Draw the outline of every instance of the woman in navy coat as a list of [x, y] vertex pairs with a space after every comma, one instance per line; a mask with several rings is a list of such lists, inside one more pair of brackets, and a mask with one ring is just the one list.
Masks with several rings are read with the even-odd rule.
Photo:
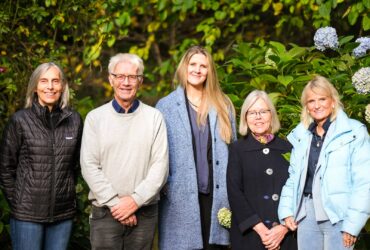
[[195, 46], [189, 49], [182, 58], [176, 71], [175, 80], [179, 85], [177, 89], [159, 101], [157, 107], [163, 114], [166, 122], [169, 144], [170, 171], [168, 180], [160, 202], [159, 221], [159, 244], [161, 250], [202, 249], [224, 249], [229, 243], [229, 232], [217, 222], [217, 212], [224, 207], [229, 208], [226, 186], [226, 172], [228, 157], [228, 144], [235, 139], [234, 113], [232, 104], [220, 88], [214, 63], [210, 54], [203, 47]]
[[279, 249], [297, 249], [296, 241], [286, 227], [280, 224], [278, 218], [277, 211], [281, 189], [288, 177], [288, 169], [289, 163], [283, 156], [284, 153], [290, 152], [292, 146], [286, 141], [281, 139], [273, 134], [278, 131], [280, 124], [274, 107], [267, 94], [263, 91], [255, 90], [248, 95], [242, 107], [239, 132], [243, 137], [231, 145], [227, 174], [227, 186], [230, 205], [232, 211], [231, 236], [231, 245], [233, 250], [244, 249], [252, 250]]

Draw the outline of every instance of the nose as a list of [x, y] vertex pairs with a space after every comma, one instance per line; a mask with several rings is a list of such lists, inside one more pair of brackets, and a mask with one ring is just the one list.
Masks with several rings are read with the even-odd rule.
[[48, 88], [49, 89], [53, 89], [54, 83], [53, 85], [53, 81], [48, 81], [47, 89]]

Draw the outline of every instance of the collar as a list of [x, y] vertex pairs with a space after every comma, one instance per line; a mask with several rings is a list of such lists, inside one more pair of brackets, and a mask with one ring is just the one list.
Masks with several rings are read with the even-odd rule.
[[[330, 118], [327, 118], [323, 125], [324, 132], [324, 136], [325, 136], [331, 124]], [[313, 122], [309, 125], [308, 130], [313, 134], [317, 134], [316, 130], [317, 124], [316, 122]]]
[[[126, 113], [126, 110], [120, 106], [116, 99], [114, 98], [112, 102], [112, 105], [116, 112], [119, 113]], [[133, 103], [129, 109], [128, 109], [127, 113], [133, 113], [138, 107], [140, 103], [136, 98], [133, 102]]]

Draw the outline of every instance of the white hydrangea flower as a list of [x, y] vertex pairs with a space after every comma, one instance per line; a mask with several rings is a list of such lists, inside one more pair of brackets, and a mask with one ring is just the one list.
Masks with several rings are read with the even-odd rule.
[[319, 28], [316, 32], [314, 36], [314, 40], [315, 46], [318, 50], [323, 51], [324, 51], [328, 48], [332, 49], [334, 50], [338, 48], [339, 44], [338, 37], [335, 28], [331, 27], [322, 27], [324, 28]]
[[231, 228], [231, 212], [228, 208], [222, 207], [218, 212], [217, 217], [220, 225], [226, 228]]
[[370, 67], [366, 67], [359, 69], [352, 77], [352, 84], [355, 88], [357, 92], [361, 94], [365, 94], [370, 93]]
[[353, 55], [357, 58], [361, 57], [366, 55], [367, 50], [369, 50], [370, 48], [370, 37], [361, 37], [357, 39], [356, 38], [356, 42], [360, 43], [358, 47], [356, 47], [353, 51]]
[[369, 103], [366, 107], [365, 113], [365, 117], [366, 121], [370, 124], [370, 105]]
[[274, 55], [276, 55], [270, 47], [266, 52], [265, 55], [265, 64], [275, 67], [276, 67], [276, 63], [272, 60], [269, 57], [269, 56]]

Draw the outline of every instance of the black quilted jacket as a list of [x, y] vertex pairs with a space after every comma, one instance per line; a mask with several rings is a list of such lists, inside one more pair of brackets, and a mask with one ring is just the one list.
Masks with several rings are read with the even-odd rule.
[[18, 111], [12, 116], [3, 133], [0, 151], [0, 185], [10, 206], [12, 216], [20, 220], [36, 222], [52, 222], [72, 218], [76, 210], [75, 187], [75, 176], [79, 160], [79, 154], [83, 124], [79, 113], [66, 109], [58, 109], [50, 113], [47, 109], [35, 102], [32, 107]]

